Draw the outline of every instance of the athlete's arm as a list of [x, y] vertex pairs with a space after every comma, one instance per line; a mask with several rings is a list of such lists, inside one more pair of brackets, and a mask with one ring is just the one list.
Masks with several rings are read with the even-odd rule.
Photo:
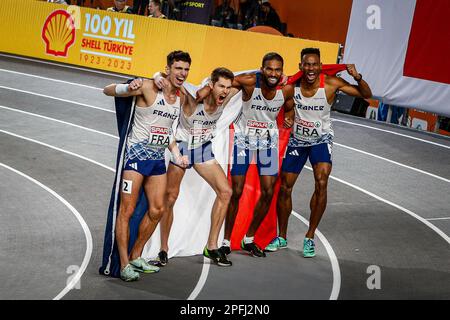
[[184, 168], [188, 166], [189, 165], [189, 161], [187, 156], [185, 156], [181, 155], [181, 154], [175, 140], [173, 140], [169, 146], [168, 147], [168, 148], [171, 153], [172, 157], [172, 161], [176, 164]]
[[294, 119], [295, 115], [294, 110], [294, 98], [293, 100], [294, 92], [294, 86], [292, 85], [288, 85], [283, 88], [283, 93], [285, 97], [284, 110], [285, 114], [284, 115], [284, 119], [283, 126], [286, 128], [291, 128], [294, 123]]
[[332, 85], [335, 89], [334, 91], [339, 90], [343, 92], [348, 95], [356, 97], [363, 98], [367, 99], [372, 97], [372, 93], [370, 88], [368, 84], [363, 80], [361, 75], [357, 72], [354, 64], [347, 64], [347, 70], [348, 74], [352, 76], [357, 83], [357, 85], [353, 85], [349, 83], [345, 80], [339, 77], [327, 77], [327, 82]]
[[250, 74], [244, 74], [236, 76], [233, 81], [232, 86], [235, 88], [243, 91], [243, 97], [244, 101], [248, 100], [252, 95], [256, 84], [256, 76], [255, 72]]
[[139, 78], [135, 79], [128, 84], [110, 84], [104, 88], [103, 93], [108, 96], [123, 97], [136, 96], [143, 95], [143, 89], [148, 86], [148, 80], [144, 80]]

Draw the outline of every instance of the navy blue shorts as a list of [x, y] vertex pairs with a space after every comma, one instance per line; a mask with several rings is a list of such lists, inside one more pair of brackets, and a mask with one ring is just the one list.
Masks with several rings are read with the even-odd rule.
[[278, 149], [276, 148], [268, 149], [252, 150], [241, 148], [234, 144], [233, 155], [233, 160], [232, 167], [230, 172], [232, 176], [244, 176], [247, 172], [252, 159], [256, 156], [256, 163], [258, 170], [258, 174], [261, 176], [274, 176], [278, 175]]
[[[189, 150], [187, 142], [181, 141], [177, 141], [178, 149], [179, 147], [180, 152], [183, 156], [187, 155], [189, 160], [189, 165], [186, 169], [192, 168], [192, 165], [206, 162], [215, 158], [214, 154], [212, 150], [212, 143], [210, 140], [201, 146], [197, 148]], [[171, 161], [172, 164], [177, 165]]]
[[130, 170], [135, 171], [145, 176], [154, 176], [161, 175], [166, 173], [166, 167], [164, 159], [160, 160], [153, 160], [149, 159], [145, 160], [140, 160], [137, 158], [129, 159], [125, 162], [124, 166], [124, 170]]
[[308, 158], [311, 164], [314, 165], [320, 162], [327, 162], [332, 164], [332, 143], [321, 143], [316, 145], [303, 147], [292, 147], [288, 146], [286, 152], [285, 157], [283, 160], [281, 171], [284, 172], [295, 173], [299, 174], [304, 166]]

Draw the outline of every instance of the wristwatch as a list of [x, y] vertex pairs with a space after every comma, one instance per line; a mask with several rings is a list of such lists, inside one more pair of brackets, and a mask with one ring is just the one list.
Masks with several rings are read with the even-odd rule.
[[360, 82], [363, 78], [361, 73], [359, 73], [359, 78], [358, 80], [355, 76], [354, 79], [356, 82]]

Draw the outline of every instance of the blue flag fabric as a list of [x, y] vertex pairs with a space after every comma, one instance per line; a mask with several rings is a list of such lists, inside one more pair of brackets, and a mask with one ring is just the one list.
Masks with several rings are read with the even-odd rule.
[[[124, 156], [126, 144], [126, 138], [133, 122], [134, 114], [134, 97], [115, 97], [115, 102], [116, 118], [118, 127], [119, 137], [120, 137], [116, 162], [116, 174], [113, 185], [108, 212], [104, 240], [103, 257], [101, 266], [99, 269], [99, 273], [107, 276], [120, 277], [120, 259], [117, 246], [115, 239], [115, 230], [116, 220], [120, 205], [120, 190]], [[130, 252], [137, 238], [139, 226], [148, 207], [148, 203], [142, 187], [140, 193], [134, 214], [130, 220], [130, 235], [128, 251]]]

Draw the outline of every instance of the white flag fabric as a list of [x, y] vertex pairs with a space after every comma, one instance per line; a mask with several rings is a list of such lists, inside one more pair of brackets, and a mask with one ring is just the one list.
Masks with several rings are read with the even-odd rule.
[[448, 21], [450, 14], [450, 2], [446, 0], [353, 0], [351, 15], [344, 53], [344, 63], [354, 63], [372, 89], [374, 96], [382, 98], [383, 102], [399, 106], [411, 107], [444, 115], [450, 116], [450, 60], [447, 56], [450, 52], [450, 27]]

